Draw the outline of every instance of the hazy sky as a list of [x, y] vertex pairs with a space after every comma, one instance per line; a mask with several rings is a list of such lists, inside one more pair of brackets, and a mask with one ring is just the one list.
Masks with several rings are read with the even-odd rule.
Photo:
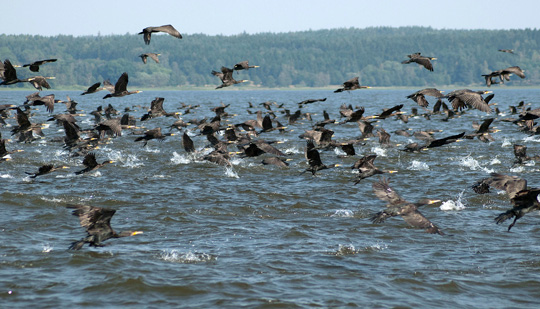
[[78, 35], [115, 34], [135, 34], [145, 27], [171, 24], [183, 34], [203, 33], [211, 35], [221, 34], [228, 35], [241, 33], [282, 32], [349, 27], [361, 28], [379, 26], [429, 26], [439, 29], [511, 29], [540, 28], [540, 0], [453, 0], [447, 1], [425, 0], [358, 0], [354, 1], [344, 0], [252, 0], [248, 1], [232, 0], [175, 1], [169, 0], [116, 0], [102, 1], [52, 0], [48, 1], [24, 0], [11, 0], [3, 5], [0, 31], [4, 34], [25, 34], [53, 36], [60, 34]]

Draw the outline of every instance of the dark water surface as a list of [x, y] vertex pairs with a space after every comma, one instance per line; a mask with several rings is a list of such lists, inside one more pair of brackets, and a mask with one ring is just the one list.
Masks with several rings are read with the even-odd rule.
[[[398, 129], [439, 130], [437, 138], [462, 132], [473, 133], [472, 122], [496, 116], [493, 126], [502, 131], [493, 134], [496, 141], [489, 143], [467, 140], [420, 153], [399, 152], [403, 146], [383, 148], [375, 137], [356, 147], [357, 157], [344, 159], [340, 150], [321, 151], [324, 164], [341, 163], [343, 167], [321, 171], [315, 177], [306, 172], [305, 141], [297, 137], [322, 117], [323, 109], [338, 121], [340, 104], [366, 107], [365, 115], [380, 114], [382, 108], [404, 103], [407, 114], [416, 104], [404, 97], [417, 90], [366, 90], [337, 94], [327, 91], [148, 91], [127, 97], [102, 100], [104, 93], [82, 96], [77, 92], [54, 92], [58, 100], [70, 95], [87, 115], [78, 118], [81, 128], [93, 127], [93, 117], [88, 114], [98, 106], [112, 103], [119, 111], [137, 105], [148, 106], [154, 97], [165, 97], [165, 110], [182, 112], [181, 103], [201, 106], [181, 117], [187, 121], [215, 115], [210, 108], [229, 103], [226, 112], [237, 115], [222, 122], [235, 124], [256, 117], [247, 113], [248, 101], [264, 111], [260, 103], [273, 100], [294, 112], [304, 99], [328, 97], [327, 101], [307, 105], [302, 111], [315, 113], [313, 122], [303, 119], [287, 128], [285, 134], [275, 131], [260, 135], [263, 139], [284, 141], [276, 146], [292, 159], [287, 169], [261, 165], [262, 158], [234, 158], [232, 169], [205, 162], [183, 151], [180, 134], [142, 146], [128, 130], [96, 151], [99, 162], [111, 159], [117, 162], [87, 175], [73, 175], [82, 168], [82, 157], [72, 157], [55, 138], [64, 136], [63, 130], [53, 123], [44, 132], [47, 138], [24, 144], [9, 142], [6, 148], [24, 150], [0, 165], [0, 303], [3, 308], [37, 305], [44, 307], [124, 306], [173, 307], [337, 307], [358, 306], [381, 307], [433, 307], [536, 308], [540, 302], [540, 216], [534, 212], [519, 220], [511, 232], [506, 232], [509, 221], [497, 226], [493, 219], [511, 206], [505, 194], [476, 195], [469, 186], [493, 171], [526, 177], [530, 186], [540, 186], [538, 165], [514, 166], [512, 143], [528, 145], [528, 155], [540, 154], [540, 137], [525, 135], [513, 124], [499, 119], [518, 116], [509, 114], [509, 107], [522, 100], [540, 108], [540, 90], [495, 89], [494, 101], [504, 114], [490, 115], [474, 110], [445, 123], [442, 115], [412, 117], [407, 124], [393, 118], [376, 123], [391, 133]], [[372, 224], [368, 217], [384, 208], [385, 203], [376, 198], [370, 185], [380, 177], [368, 178], [354, 186], [355, 173], [349, 168], [359, 156], [377, 153], [376, 166], [399, 171], [389, 176], [393, 188], [410, 202], [427, 196], [444, 202], [420, 210], [447, 234], [441, 237], [410, 227], [399, 217], [389, 219], [383, 224]], [[117, 209], [111, 224], [118, 230], [142, 230], [145, 234], [107, 241], [107, 247], [68, 251], [69, 244], [86, 234], [66, 206], [69, 202]], [[346, 140], [360, 136], [357, 124], [328, 125], [335, 133], [333, 140]], [[24, 172], [34, 172], [45, 163], [67, 164], [70, 168], [31, 180]], [[0, 92], [0, 104], [20, 104], [31, 91]], [[175, 119], [162, 117], [142, 123], [148, 129], [161, 126], [166, 133]], [[209, 152], [207, 140], [196, 131], [189, 131], [199, 152]], [[43, 107], [38, 107], [31, 121], [44, 123], [49, 116]], [[392, 135], [392, 143], [404, 144], [418, 140]], [[139, 119], [146, 110], [136, 106], [131, 114]], [[9, 138], [11, 127], [0, 127], [3, 138]], [[280, 122], [287, 123], [285, 116], [273, 105]], [[65, 112], [64, 104], [55, 104], [56, 113]]]

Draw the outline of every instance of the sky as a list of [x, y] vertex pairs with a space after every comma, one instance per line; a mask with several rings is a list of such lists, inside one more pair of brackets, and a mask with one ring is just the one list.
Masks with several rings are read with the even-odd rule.
[[61, 34], [79, 36], [85, 35], [136, 34], [146, 27], [171, 24], [182, 34], [234, 35], [245, 32], [251, 34], [266, 32], [275, 33], [352, 27], [359, 28], [386, 26], [394, 27], [407, 26], [428, 26], [437, 29], [540, 29], [540, 0], [453, 0], [447, 1], [425, 0], [358, 0], [354, 1], [344, 0], [252, 0], [248, 1], [232, 0], [175, 0], [117, 0], [101, 1], [51, 0], [46, 2], [33, 0], [16, 0], [3, 4], [0, 34], [23, 34], [53, 36]]

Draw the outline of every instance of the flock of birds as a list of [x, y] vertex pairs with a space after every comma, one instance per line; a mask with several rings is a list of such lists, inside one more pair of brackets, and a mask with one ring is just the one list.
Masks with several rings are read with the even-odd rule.
[[[26, 97], [26, 101], [20, 106], [9, 104], [0, 105], [0, 127], [8, 125], [6, 121], [11, 119], [10, 111], [16, 111], [15, 122], [10, 132], [20, 143], [30, 143], [40, 137], [44, 137], [42, 124], [31, 122], [32, 107], [43, 105], [50, 114], [54, 112], [55, 104], [62, 103], [66, 105], [67, 113], [51, 115], [50, 121], [57, 121], [64, 129], [63, 147], [74, 156], [83, 156], [82, 164], [84, 168], [74, 174], [85, 174], [115, 162], [110, 160], [98, 163], [94, 150], [109, 139], [121, 137], [125, 129], [137, 135], [135, 142], [143, 141], [143, 147], [151, 140], [161, 140], [173, 135], [172, 130], [183, 131], [182, 144], [185, 152], [198, 155], [193, 141], [187, 131], [189, 126], [207, 139], [213, 149], [210, 153], [199, 154], [200, 159], [230, 167], [231, 156], [252, 157], [268, 154], [262, 163], [285, 167], [289, 165], [285, 154], [275, 146], [280, 142], [265, 140], [259, 136], [274, 131], [283, 131], [288, 128], [279, 122], [278, 111], [273, 109], [275, 102], [263, 102], [266, 116], [261, 109], [256, 112], [256, 118], [241, 123], [224, 125], [221, 120], [235, 116], [226, 112], [227, 105], [222, 104], [211, 109], [216, 114], [213, 118], [185, 122], [177, 112], [167, 113], [163, 106], [164, 98], [157, 98], [151, 102], [150, 109], [141, 117], [140, 122], [159, 117], [175, 117], [168, 133], [163, 133], [161, 127], [143, 131], [137, 125], [137, 120], [126, 111], [122, 117], [114, 117], [120, 113], [110, 104], [104, 109], [100, 107], [91, 113], [95, 118], [94, 128], [81, 129], [77, 123], [78, 112], [77, 103], [69, 98], [65, 101], [56, 100], [54, 95], [42, 96], [37, 92]], [[406, 123], [409, 117], [418, 114], [416, 107], [410, 116], [401, 111], [403, 104], [383, 110], [380, 114], [367, 116], [363, 107], [354, 108], [350, 105], [342, 105], [339, 110], [341, 121], [333, 120], [325, 110], [324, 119], [315, 123], [311, 129], [304, 132], [299, 137], [306, 140], [305, 156], [308, 166], [304, 172], [316, 173], [339, 165], [326, 165], [321, 161], [320, 151], [339, 147], [349, 156], [356, 156], [355, 145], [361, 145], [365, 139], [377, 136], [381, 145], [389, 145], [390, 134], [380, 127], [375, 131], [373, 122], [395, 117]], [[425, 117], [435, 114], [446, 114], [446, 121], [469, 109], [476, 109], [488, 113], [494, 112], [490, 103], [493, 94], [483, 97], [490, 91], [455, 90], [445, 95], [435, 88], [426, 88], [406, 96], [426, 111]], [[509, 219], [515, 218], [508, 230], [525, 214], [534, 210], [540, 210], [539, 188], [527, 188], [527, 181], [516, 176], [494, 174], [473, 184], [472, 189], [479, 194], [489, 193], [491, 187], [507, 192], [513, 207], [495, 218], [497, 224]], [[440, 200], [424, 199], [414, 203], [404, 200], [390, 185], [387, 178], [382, 177], [372, 184], [373, 194], [388, 204], [386, 208], [370, 217], [373, 223], [381, 223], [391, 217], [400, 216], [411, 226], [422, 229], [429, 233], [444, 235], [443, 231], [423, 215], [417, 208]], [[85, 243], [99, 248], [106, 239], [138, 235], [141, 231], [114, 232], [110, 222], [116, 210], [84, 205], [68, 205], [87, 232], [87, 236], [71, 244], [70, 249], [79, 250]], [[410, 143], [400, 150], [411, 152], [419, 152], [457, 142], [465, 138], [488, 142], [493, 140], [490, 134], [497, 131], [489, 127], [495, 118], [488, 118], [481, 124], [475, 124], [475, 132], [468, 134], [463, 133], [434, 139], [432, 130], [416, 132], [412, 135], [424, 143]], [[50, 77], [37, 76], [19, 80], [14, 66], [7, 58], [0, 67], [1, 85], [10, 85], [21, 82], [29, 82], [39, 90], [51, 88], [47, 81]], [[103, 99], [127, 96], [141, 91], [127, 91], [128, 74], [124, 72], [113, 86], [108, 80], [91, 86], [80, 95], [92, 94], [102, 90], [110, 91]], [[372, 154], [358, 159], [351, 168], [357, 172], [355, 185], [369, 177], [397, 172], [378, 169], [374, 163], [377, 156]], [[540, 133], [534, 121], [540, 116], [540, 109], [528, 110], [523, 103], [511, 110], [514, 115], [520, 107], [519, 119], [510, 119], [525, 132], [531, 134]], [[249, 65], [248, 61], [241, 61], [232, 68], [222, 67], [220, 72], [212, 71], [223, 82], [217, 89], [244, 82], [233, 79], [233, 72], [258, 67]], [[357, 123], [361, 135], [355, 140], [337, 141], [332, 139], [334, 132], [326, 125], [340, 125]], [[298, 103], [299, 109], [292, 114], [287, 108], [279, 110], [289, 126], [303, 118], [312, 120], [310, 113], [302, 113], [301, 107], [318, 102], [325, 102], [325, 98], [304, 100]], [[487, 87], [498, 82], [493, 79], [498, 77], [502, 83], [514, 74], [524, 79], [523, 71], [517, 65], [484, 75]], [[152, 33], [163, 32], [180, 39], [182, 35], [171, 25], [156, 27], [146, 27], [142, 32], [145, 44], [150, 44]], [[430, 71], [434, 71], [432, 62], [435, 58], [413, 53], [402, 64], [415, 62]], [[540, 156], [527, 157], [525, 145], [513, 145], [517, 165], [532, 160], [540, 160]], [[47, 164], [38, 168], [37, 172], [26, 172], [31, 179], [69, 167]], [[335, 93], [367, 88], [359, 83], [359, 76], [345, 82]], [[0, 134], [0, 163], [9, 160], [18, 150], [7, 151], [8, 139], [2, 139]], [[23, 65], [33, 72], [39, 72], [40, 66], [58, 59], [46, 59]], [[144, 63], [148, 57], [160, 63], [155, 52], [140, 55]], [[428, 110], [429, 103], [426, 96], [438, 99], [432, 110]], [[394, 132], [399, 135], [412, 136], [409, 132], [403, 130]], [[199, 106], [183, 106], [187, 112]], [[232, 152], [227, 148], [234, 144], [238, 150]], [[508, 53], [514, 52], [510, 50], [499, 50]], [[443, 101], [448, 100], [450, 107]]]

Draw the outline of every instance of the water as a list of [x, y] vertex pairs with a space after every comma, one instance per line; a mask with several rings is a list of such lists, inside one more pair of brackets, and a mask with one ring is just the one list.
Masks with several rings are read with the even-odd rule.
[[[400, 152], [401, 146], [382, 148], [375, 137], [356, 147], [357, 157], [347, 158], [339, 151], [320, 152], [324, 164], [341, 163], [343, 167], [321, 171], [315, 176], [303, 172], [307, 166], [303, 152], [306, 143], [297, 137], [322, 117], [323, 108], [339, 121], [339, 107], [342, 103], [366, 107], [365, 115], [379, 114], [383, 108], [403, 103], [408, 113], [415, 104], [404, 97], [417, 90], [383, 90], [372, 89], [338, 94], [324, 91], [148, 91], [123, 98], [102, 100], [103, 93], [79, 96], [79, 92], [54, 92], [58, 100], [70, 95], [87, 115], [78, 118], [82, 129], [94, 125], [89, 113], [99, 105], [111, 103], [121, 112], [125, 107], [147, 106], [154, 97], [165, 97], [165, 110], [185, 112], [180, 103], [201, 105], [182, 117], [186, 121], [214, 116], [209, 108], [231, 103], [226, 112], [238, 115], [226, 120], [233, 124], [256, 118], [246, 112], [249, 101], [262, 110], [260, 103], [273, 100], [294, 112], [301, 100], [328, 97], [327, 101], [307, 105], [302, 111], [315, 113], [313, 122], [301, 120], [283, 132], [264, 133], [261, 138], [285, 142], [276, 146], [292, 159], [287, 169], [260, 165], [263, 158], [234, 158], [232, 169], [201, 161], [183, 151], [180, 134], [144, 147], [127, 131], [96, 151], [99, 162], [112, 159], [117, 162], [87, 175], [73, 175], [83, 168], [81, 157], [71, 157], [54, 138], [64, 136], [61, 128], [52, 123], [44, 132], [47, 138], [27, 144], [8, 142], [8, 150], [21, 149], [25, 151], [11, 155], [12, 160], [0, 163], [0, 198], [3, 214], [0, 218], [0, 300], [3, 307], [39, 306], [44, 307], [92, 306], [135, 307], [339, 307], [358, 306], [381, 307], [536, 307], [540, 299], [539, 213], [528, 214], [508, 233], [506, 224], [496, 225], [493, 218], [510, 207], [506, 194], [476, 195], [469, 186], [491, 172], [508, 173], [526, 178], [531, 186], [540, 185], [539, 165], [514, 166], [512, 143], [528, 145], [528, 155], [540, 154], [540, 137], [523, 134], [513, 123], [499, 120], [516, 115], [497, 115], [492, 126], [500, 129], [490, 144], [468, 139], [421, 153]], [[444, 237], [408, 227], [401, 218], [390, 218], [383, 224], [372, 224], [368, 218], [385, 207], [375, 196], [370, 185], [379, 177], [368, 178], [353, 186], [355, 175], [349, 168], [360, 155], [377, 153], [376, 167], [399, 172], [388, 176], [392, 187], [404, 198], [413, 202], [423, 197], [439, 198], [443, 203], [422, 207], [421, 212], [446, 232]], [[65, 206], [70, 202], [117, 209], [111, 223], [116, 230], [143, 230], [143, 235], [107, 241], [106, 247], [68, 251], [69, 244], [86, 234]], [[407, 124], [392, 117], [376, 124], [392, 134], [396, 129], [441, 130], [435, 137], [473, 131], [470, 123], [494, 116], [471, 110], [460, 117], [444, 122], [441, 115], [411, 118]], [[499, 110], [506, 113], [521, 100], [539, 107], [540, 90], [495, 90]], [[360, 136], [357, 124], [328, 125], [335, 133], [333, 140], [345, 140]], [[31, 179], [23, 172], [34, 172], [44, 163], [69, 165], [70, 169]], [[0, 92], [0, 104], [21, 104], [29, 91]], [[148, 129], [161, 126], [165, 130], [176, 119], [161, 117], [142, 123]], [[196, 149], [208, 153], [206, 139], [190, 130]], [[43, 107], [38, 107], [31, 121], [44, 123], [48, 116]], [[416, 139], [392, 135], [391, 143], [404, 145]], [[136, 107], [130, 114], [140, 119], [146, 108]], [[9, 138], [11, 127], [1, 127], [2, 138]], [[65, 111], [63, 104], [55, 104], [56, 113]], [[276, 112], [281, 123], [288, 123], [283, 114]]]

